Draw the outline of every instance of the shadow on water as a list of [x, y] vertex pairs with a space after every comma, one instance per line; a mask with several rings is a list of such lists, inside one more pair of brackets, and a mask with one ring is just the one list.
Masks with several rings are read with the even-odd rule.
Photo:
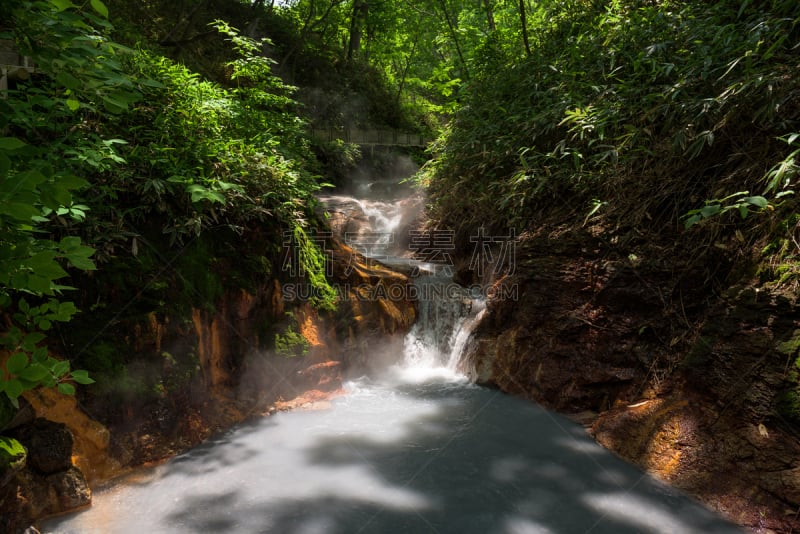
[[340, 400], [331, 411], [282, 414], [231, 433], [161, 467], [160, 475], [134, 491], [124, 486], [111, 498], [100, 495], [96, 509], [104, 508], [113, 500], [115, 508], [99, 512], [106, 522], [78, 515], [44, 532], [264, 532], [287, 533], [504, 533], [739, 532], [738, 528], [725, 522], [687, 497], [649, 477], [596, 445], [578, 425], [529, 403], [494, 391], [461, 384], [436, 383], [370, 387]]

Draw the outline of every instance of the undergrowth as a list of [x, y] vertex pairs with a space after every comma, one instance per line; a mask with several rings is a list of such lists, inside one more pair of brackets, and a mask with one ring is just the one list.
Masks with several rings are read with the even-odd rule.
[[[613, 2], [542, 3], [544, 25], [538, 31], [533, 54], [527, 59], [487, 62], [478, 81], [471, 83], [468, 100], [438, 144], [436, 159], [424, 169], [420, 179], [430, 187], [434, 216], [450, 227], [532, 227], [543, 213], [561, 212], [566, 220], [602, 221], [611, 227], [635, 227], [680, 232], [692, 210], [706, 207], [713, 224], [691, 232], [724, 232], [745, 215], [773, 209], [780, 218], [796, 211], [796, 197], [787, 194], [796, 180], [794, 132], [800, 131], [800, 84], [796, 75], [800, 9], [794, 1], [663, 2], [649, 3], [620, 0]], [[502, 50], [493, 55], [502, 60]]]

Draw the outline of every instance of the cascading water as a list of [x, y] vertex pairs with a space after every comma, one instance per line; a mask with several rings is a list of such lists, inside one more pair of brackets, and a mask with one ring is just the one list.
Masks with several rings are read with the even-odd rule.
[[449, 273], [422, 276], [414, 280], [418, 291], [418, 319], [405, 339], [404, 348], [404, 365], [411, 368], [433, 368], [442, 367], [454, 373], [459, 371], [460, 358], [469, 337], [480, 318], [485, 307], [482, 296], [473, 294], [466, 289], [454, 284]]
[[282, 413], [235, 429], [160, 466], [136, 474], [96, 493], [90, 510], [46, 522], [42, 533], [278, 533], [282, 534], [409, 533], [604, 533], [649, 532], [680, 533], [741, 531], [688, 498], [599, 447], [578, 425], [531, 403], [470, 384], [458, 371], [459, 356], [484, 312], [483, 300], [452, 283], [448, 274], [425, 264], [415, 282], [419, 295], [419, 319], [405, 340], [404, 353], [382, 377], [361, 377], [348, 384], [348, 394], [334, 401], [331, 410]]

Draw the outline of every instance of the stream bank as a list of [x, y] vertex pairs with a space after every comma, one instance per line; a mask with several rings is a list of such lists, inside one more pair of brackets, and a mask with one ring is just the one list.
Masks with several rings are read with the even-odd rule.
[[698, 251], [675, 249], [614, 246], [613, 232], [579, 226], [543, 225], [539, 230], [517, 237], [515, 265], [488, 280], [497, 295], [517, 294], [517, 299], [489, 298], [485, 316], [467, 350], [468, 370], [473, 379], [573, 416], [585, 424], [602, 445], [700, 499], [729, 518], [757, 532], [790, 532], [800, 527], [800, 442], [795, 421], [791, 417], [793, 391], [787, 387], [795, 373], [800, 319], [796, 292], [743, 281], [725, 290], [707, 287], [703, 271], [719, 250]]
[[[415, 318], [414, 302], [383, 295], [407, 295], [408, 278], [364, 257], [337, 239], [329, 238], [326, 245], [331, 262], [330, 276], [334, 286], [340, 288], [340, 303], [335, 311], [317, 310], [289, 288], [299, 288], [302, 281], [267, 277], [254, 289], [225, 290], [213, 307], [197, 307], [182, 316], [151, 313], [140, 319], [111, 322], [110, 329], [120, 335], [115, 345], [133, 358], [117, 379], [84, 391], [77, 399], [51, 390], [26, 392], [28, 418], [20, 428], [48, 419], [55, 430], [42, 438], [48, 440], [58, 433], [71, 437], [61, 457], [80, 484], [66, 484], [31, 464], [12, 474], [0, 490], [0, 508], [3, 532], [21, 532], [43, 517], [87, 506], [91, 501], [91, 488], [138, 467], [157, 463], [185, 451], [246, 420], [296, 408], [312, 407], [340, 394], [343, 375], [369, 361], [370, 345], [379, 341], [388, 346], [400, 344]], [[93, 346], [95, 356], [107, 346], [106, 336]], [[358, 292], [368, 292], [373, 298], [365, 299]], [[30, 451], [30, 440], [20, 439]]]

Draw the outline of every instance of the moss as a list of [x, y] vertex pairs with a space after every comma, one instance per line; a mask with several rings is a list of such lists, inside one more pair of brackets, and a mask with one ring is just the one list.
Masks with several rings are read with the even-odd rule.
[[22, 444], [15, 439], [4, 436], [0, 436], [0, 471], [5, 471], [8, 469], [16, 470], [22, 467], [26, 460], [27, 452]]
[[780, 343], [777, 348], [778, 351], [788, 356], [792, 356], [797, 354], [800, 350], [800, 329], [796, 329], [793, 333], [792, 337], [788, 340]]
[[708, 336], [699, 336], [689, 352], [682, 362], [682, 366], [690, 368], [703, 365], [707, 362], [712, 351], [712, 348], [716, 342], [715, 338]]
[[276, 334], [275, 339], [275, 350], [277, 354], [286, 357], [290, 357], [303, 356], [307, 354], [309, 345], [306, 339], [299, 333], [295, 331], [292, 327], [288, 327], [283, 334]]
[[780, 343], [777, 348], [778, 351], [790, 358], [794, 358], [793, 364], [789, 370], [787, 376], [785, 389], [779, 393], [777, 401], [777, 410], [783, 417], [800, 423], [800, 329], [796, 329], [789, 340]]

